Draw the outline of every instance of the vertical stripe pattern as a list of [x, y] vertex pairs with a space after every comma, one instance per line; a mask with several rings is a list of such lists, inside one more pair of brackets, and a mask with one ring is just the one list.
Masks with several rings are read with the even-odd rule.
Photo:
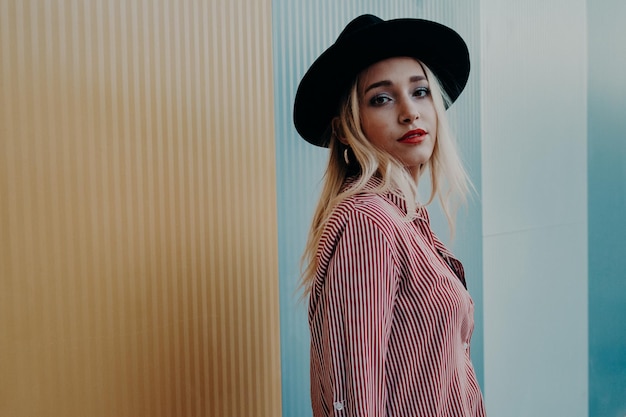
[[404, 201], [396, 194], [383, 195], [365, 192], [348, 198], [336, 207], [326, 223], [317, 254], [317, 271], [310, 298], [309, 320], [311, 328], [311, 392], [314, 417], [339, 416], [381, 416], [485, 417], [482, 396], [470, 358], [469, 345], [474, 326], [474, 305], [464, 285], [465, 279], [462, 267], [431, 231], [426, 208], [420, 208], [414, 221], [407, 221]]
[[35, 1], [0, 0], [0, 318], [0, 416], [236, 416], [281, 414], [277, 274], [277, 258], [270, 1], [248, 3], [241, 0]]

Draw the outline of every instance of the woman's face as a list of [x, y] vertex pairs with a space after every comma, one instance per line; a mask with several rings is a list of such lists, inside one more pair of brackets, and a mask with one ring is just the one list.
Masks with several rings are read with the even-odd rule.
[[358, 84], [359, 106], [362, 128], [369, 141], [402, 162], [414, 176], [418, 174], [420, 166], [428, 161], [432, 155], [437, 135], [437, 116], [427, 78], [421, 65], [415, 59], [406, 57], [395, 57], [378, 62], [369, 67], [360, 74]]

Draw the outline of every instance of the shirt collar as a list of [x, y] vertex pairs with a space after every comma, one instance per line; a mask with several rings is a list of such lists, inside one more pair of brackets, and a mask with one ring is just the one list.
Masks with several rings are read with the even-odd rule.
[[[364, 187], [362, 192], [366, 193], [367, 191], [378, 194], [399, 208], [403, 214], [407, 215], [407, 205], [404, 197], [397, 188], [396, 189], [380, 192], [375, 189], [380, 187], [382, 183], [382, 179], [377, 176], [373, 176], [368, 181]], [[416, 211], [415, 219], [429, 223], [429, 216], [425, 206], [418, 204]], [[359, 178], [357, 175], [346, 179], [342, 188], [342, 192], [345, 191], [355, 184]]]

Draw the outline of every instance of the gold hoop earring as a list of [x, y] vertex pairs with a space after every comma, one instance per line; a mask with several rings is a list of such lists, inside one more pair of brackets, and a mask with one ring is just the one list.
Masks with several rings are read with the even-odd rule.
[[346, 165], [350, 165], [350, 162], [348, 154], [348, 148], [347, 146], [344, 150], [343, 155], [344, 160], [346, 164]]

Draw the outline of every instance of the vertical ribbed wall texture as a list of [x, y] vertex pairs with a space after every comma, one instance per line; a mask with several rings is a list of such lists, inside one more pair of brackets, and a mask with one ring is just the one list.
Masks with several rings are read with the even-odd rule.
[[0, 416], [43, 416], [277, 416], [281, 415], [278, 310], [278, 279], [270, 1], [216, 0], [68, 1], [0, 0]]

